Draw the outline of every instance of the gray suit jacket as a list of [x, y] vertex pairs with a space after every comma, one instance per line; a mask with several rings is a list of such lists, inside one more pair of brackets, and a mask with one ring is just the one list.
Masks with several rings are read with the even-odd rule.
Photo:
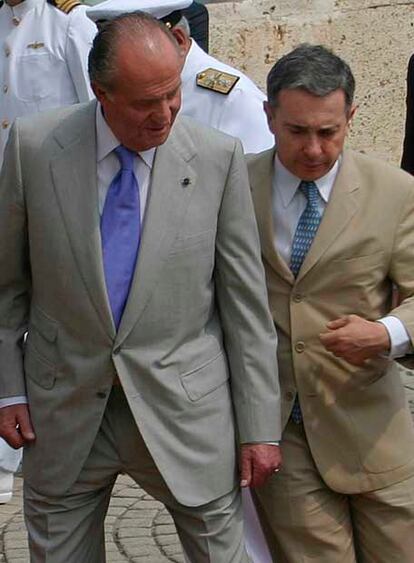
[[[234, 412], [241, 442], [277, 440], [280, 436], [279, 390], [277, 376], [275, 332], [268, 308], [258, 237], [241, 147], [236, 140], [182, 118], [177, 121], [167, 142], [157, 150], [135, 276], [119, 330], [115, 331], [105, 286], [101, 250], [96, 173], [95, 102], [17, 121], [11, 134], [0, 185], [0, 397], [27, 393], [37, 441], [25, 450], [24, 475], [33, 487], [47, 494], [60, 494], [75, 481], [97, 434], [114, 377], [119, 376], [138, 427], [162, 475], [176, 498], [186, 505], [200, 505], [228, 492], [235, 484]], [[29, 328], [24, 355], [22, 349], [22, 335]]]

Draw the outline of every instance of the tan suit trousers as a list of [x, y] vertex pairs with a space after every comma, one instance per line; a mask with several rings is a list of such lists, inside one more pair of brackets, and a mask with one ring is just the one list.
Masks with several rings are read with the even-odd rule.
[[114, 483], [118, 474], [125, 471], [149, 494], [165, 504], [173, 519], [188, 563], [248, 563], [249, 559], [245, 551], [244, 543], [240, 493], [238, 489], [206, 505], [195, 507], [186, 507], [176, 501], [159, 472], [138, 430], [121, 386], [113, 386], [100, 430], [87, 460], [76, 482], [63, 497], [53, 498], [41, 495], [25, 484], [24, 505], [26, 523], [28, 531], [31, 563], [105, 563], [104, 521]]
[[283, 467], [279, 473], [271, 478], [265, 486], [256, 490], [255, 499], [274, 562], [282, 563], [414, 563], [414, 477], [382, 489], [361, 494], [347, 495], [335, 492], [326, 486], [316, 467], [309, 448], [303, 425], [294, 423], [290, 420], [284, 432], [282, 443]]

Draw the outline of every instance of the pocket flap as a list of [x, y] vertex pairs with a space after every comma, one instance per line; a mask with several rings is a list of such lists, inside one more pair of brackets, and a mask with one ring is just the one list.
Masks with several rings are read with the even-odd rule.
[[24, 363], [25, 374], [32, 380], [44, 389], [52, 389], [55, 383], [57, 370], [56, 367], [40, 357], [38, 353], [31, 347], [27, 347], [25, 352]]
[[31, 313], [31, 317], [30, 321], [32, 325], [48, 342], [52, 343], [56, 341], [57, 336], [58, 326], [56, 322], [51, 319], [44, 313], [36, 307], [34, 307]]
[[220, 353], [202, 365], [191, 371], [181, 375], [180, 379], [183, 387], [191, 401], [197, 401], [219, 387], [228, 380], [229, 374], [226, 360], [224, 355], [221, 351]]

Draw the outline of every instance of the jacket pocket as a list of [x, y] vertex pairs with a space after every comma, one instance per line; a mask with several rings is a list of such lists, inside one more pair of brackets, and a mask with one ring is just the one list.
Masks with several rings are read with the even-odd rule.
[[194, 402], [199, 400], [217, 389], [225, 383], [229, 378], [229, 374], [226, 360], [222, 352], [221, 352], [203, 364], [192, 370], [181, 375], [180, 378], [181, 383], [189, 399]]
[[35, 348], [28, 346], [25, 353], [24, 364], [25, 372], [26, 376], [43, 388], [47, 390], [52, 389], [55, 385], [57, 374], [57, 369], [55, 365], [39, 355]]

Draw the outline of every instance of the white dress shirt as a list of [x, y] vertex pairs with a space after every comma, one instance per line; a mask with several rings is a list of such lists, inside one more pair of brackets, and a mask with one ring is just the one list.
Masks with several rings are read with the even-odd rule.
[[4, 2], [0, 9], [0, 167], [2, 163], [4, 149], [11, 126], [15, 118], [40, 112], [45, 110], [87, 101], [93, 98], [87, 71], [87, 58], [97, 28], [86, 15], [84, 6], [75, 7], [68, 15], [44, 0], [26, 0], [12, 8]]
[[[113, 151], [120, 143], [111, 130], [103, 117], [100, 104], [97, 104], [96, 119], [97, 166], [97, 175], [98, 197], [99, 214], [101, 215], [103, 210], [106, 196], [110, 185], [113, 179], [120, 169], [120, 163], [117, 156]], [[134, 172], [138, 183], [140, 198], [140, 205], [141, 225], [143, 224], [151, 178], [152, 167], [156, 152], [156, 147], [148, 150], [138, 153], [134, 160]], [[0, 399], [0, 408], [17, 404], [28, 404], [27, 396], [17, 396]]]
[[[182, 84], [182, 102], [181, 113], [203, 123], [240, 139], [245, 153], [257, 153], [272, 147], [274, 143], [274, 137], [269, 130], [263, 107], [265, 96], [259, 89], [248, 77], [238, 70], [221, 62], [206, 53], [193, 40], [188, 54], [181, 74]], [[209, 68], [239, 76], [239, 79], [229, 94], [223, 94], [197, 85], [197, 74]]]
[[[274, 242], [276, 249], [285, 262], [289, 265], [294, 235], [300, 218], [307, 204], [306, 196], [298, 189], [302, 179], [293, 175], [280, 161], [276, 153], [275, 160], [275, 171], [273, 181], [272, 208], [273, 224], [275, 225]], [[412, 351], [411, 340], [402, 322], [394, 316], [388, 316], [377, 320], [387, 328], [391, 344], [389, 357], [394, 358], [403, 356]], [[341, 159], [338, 160], [327, 174], [315, 181], [319, 194], [318, 208], [322, 217], [329, 200], [337, 174], [341, 164]]]

